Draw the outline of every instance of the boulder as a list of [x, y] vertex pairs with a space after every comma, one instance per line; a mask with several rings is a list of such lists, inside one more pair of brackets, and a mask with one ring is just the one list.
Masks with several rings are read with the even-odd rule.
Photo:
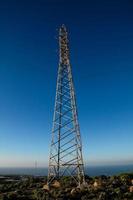
[[133, 186], [130, 186], [129, 190], [132, 194], [133, 192]]

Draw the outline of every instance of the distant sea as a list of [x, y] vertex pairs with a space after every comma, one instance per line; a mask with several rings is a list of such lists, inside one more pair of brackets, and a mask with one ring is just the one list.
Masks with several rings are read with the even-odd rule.
[[[89, 166], [85, 168], [85, 174], [89, 175], [90, 176], [108, 175], [106, 176], [116, 175], [121, 173], [132, 172], [133, 174], [133, 165], [123, 165], [119, 166]], [[29, 175], [42, 176], [46, 176], [48, 171], [47, 168], [41, 168], [37, 167], [39, 168], [0, 168], [0, 175]]]

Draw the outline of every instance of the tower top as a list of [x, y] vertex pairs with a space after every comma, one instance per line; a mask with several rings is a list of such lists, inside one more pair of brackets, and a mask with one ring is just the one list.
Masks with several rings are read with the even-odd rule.
[[68, 41], [69, 43], [68, 38], [68, 36], [66, 28], [64, 24], [63, 24], [59, 30], [59, 41], [60, 53], [60, 57], [59, 61], [60, 59], [60, 64], [67, 65], [70, 63], [69, 58], [69, 52]]
[[66, 27], [63, 23], [61, 26], [61, 29], [65, 29], [66, 31]]

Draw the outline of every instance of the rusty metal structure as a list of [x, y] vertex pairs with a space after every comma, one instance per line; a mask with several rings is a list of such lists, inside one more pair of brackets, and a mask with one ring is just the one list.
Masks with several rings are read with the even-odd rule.
[[59, 64], [57, 81], [56, 94], [54, 111], [53, 124], [52, 133], [52, 137], [50, 149], [49, 165], [48, 174], [48, 185], [52, 183], [55, 180], [59, 180], [63, 176], [67, 175], [72, 177], [75, 181], [78, 186], [85, 182], [84, 177], [84, 169], [82, 153], [82, 145], [81, 140], [80, 129], [78, 121], [78, 116], [77, 111], [75, 94], [73, 82], [72, 73], [69, 56], [69, 49], [68, 34], [65, 26], [63, 24], [59, 30]]

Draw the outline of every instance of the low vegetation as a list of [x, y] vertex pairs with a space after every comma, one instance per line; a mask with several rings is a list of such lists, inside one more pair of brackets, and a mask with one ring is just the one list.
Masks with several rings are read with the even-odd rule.
[[121, 174], [117, 176], [104, 176], [92, 177], [86, 176], [86, 183], [87, 183], [85, 187], [77, 188], [75, 184], [71, 178], [69, 177], [63, 177], [60, 181], [60, 187], [51, 187], [49, 191], [44, 189], [44, 185], [47, 183], [46, 177], [18, 176], [8, 176], [0, 177], [0, 200], [129, 200], [133, 200], [133, 174], [131, 173], [127, 173], [125, 174]]

